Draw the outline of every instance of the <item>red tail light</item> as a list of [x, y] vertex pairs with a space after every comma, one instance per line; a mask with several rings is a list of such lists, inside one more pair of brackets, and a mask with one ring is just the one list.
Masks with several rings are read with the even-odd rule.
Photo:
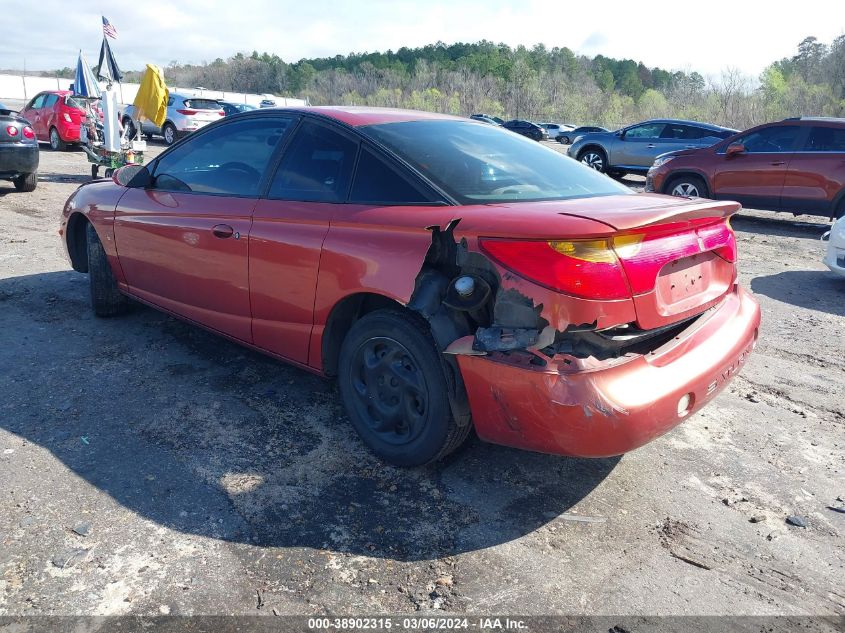
[[604, 300], [630, 298], [630, 292], [618, 259], [607, 240], [549, 241], [515, 241], [492, 239], [481, 239], [481, 248], [503, 266], [522, 276], [551, 289], [579, 297]]
[[221, 110], [217, 112], [219, 116], [224, 116], [225, 114], [226, 113], [222, 110]]
[[177, 109], [177, 112], [184, 115], [195, 115], [199, 112], [198, 111], [194, 109]]
[[26, 125], [23, 129], [22, 133], [25, 138], [30, 139], [30, 140], [35, 139], [35, 135], [34, 131], [31, 127], [27, 126]]
[[17, 136], [18, 132], [18, 131], [17, 127], [9, 125], [6, 129], [6, 133], [10, 136], [15, 137], [13, 136]]
[[506, 268], [523, 277], [548, 288], [578, 297], [600, 300], [621, 299], [650, 292], [655, 288], [657, 277], [663, 267], [670, 262], [710, 250], [730, 264], [736, 261], [736, 246], [735, 237], [727, 221], [714, 223], [709, 219], [710, 224], [691, 229], [688, 225], [662, 225], [638, 233], [618, 235], [609, 240], [533, 241], [516, 241], [501, 239], [480, 239], [481, 249]]
[[640, 233], [617, 236], [613, 238], [613, 247], [623, 267], [633, 294], [638, 295], [651, 291], [655, 286], [657, 277], [663, 266], [670, 262], [706, 251], [713, 251], [723, 259], [731, 263], [736, 260], [736, 248], [735, 237], [727, 221], [698, 227], [679, 229], [670, 225], [658, 226]]

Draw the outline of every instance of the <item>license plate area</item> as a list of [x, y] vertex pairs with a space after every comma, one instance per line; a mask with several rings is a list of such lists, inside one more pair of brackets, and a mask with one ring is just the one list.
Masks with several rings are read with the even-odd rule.
[[661, 270], [657, 279], [657, 291], [660, 302], [666, 306], [670, 306], [697, 296], [703, 293], [711, 285], [713, 269], [713, 260], [715, 256], [713, 253], [701, 253], [667, 263]]

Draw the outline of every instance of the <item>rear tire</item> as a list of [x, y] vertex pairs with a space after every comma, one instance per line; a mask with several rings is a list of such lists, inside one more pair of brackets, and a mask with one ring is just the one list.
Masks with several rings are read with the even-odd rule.
[[103, 247], [94, 227], [89, 223], [86, 228], [88, 263], [91, 303], [95, 314], [100, 317], [110, 317], [122, 314], [128, 309], [128, 299], [119, 291], [110, 265]]
[[671, 178], [665, 187], [664, 192], [670, 195], [681, 197], [690, 197], [709, 198], [709, 192], [706, 184], [701, 177], [692, 175], [685, 175]]
[[415, 314], [392, 309], [385, 309], [369, 313], [353, 324], [341, 347], [338, 369], [339, 390], [348, 416], [363, 442], [383, 461], [398, 467], [416, 467], [441, 459], [461, 445], [471, 429], [471, 424], [457, 425], [452, 414], [442, 360], [429, 331], [427, 323]]
[[568, 136], [559, 136], [558, 138], [558, 142], [562, 144], [568, 145], [571, 144]]
[[91, 165], [91, 176], [92, 180], [94, 180], [98, 178], [99, 165], [95, 163]]
[[63, 141], [55, 127], [50, 128], [49, 136], [50, 146], [52, 150], [57, 151], [65, 151], [69, 145]]
[[24, 174], [14, 179], [13, 183], [17, 191], [22, 192], [30, 192], [36, 189], [38, 180], [37, 171], [29, 174]]

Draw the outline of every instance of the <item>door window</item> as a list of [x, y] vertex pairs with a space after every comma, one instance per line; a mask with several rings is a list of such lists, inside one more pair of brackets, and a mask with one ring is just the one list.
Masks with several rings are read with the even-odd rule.
[[54, 94], [47, 94], [46, 96], [42, 107], [47, 108], [51, 108], [57, 103], [59, 99], [58, 95]]
[[42, 108], [45, 100], [46, 94], [40, 94], [34, 98], [26, 108], [27, 109], [37, 109]]
[[799, 131], [799, 126], [777, 126], [763, 128], [750, 133], [734, 141], [743, 144], [747, 153], [772, 153], [787, 152], [792, 150]]
[[804, 145], [803, 151], [812, 152], [845, 152], [845, 128], [819, 127], [813, 127]]
[[284, 117], [274, 117], [243, 120], [221, 125], [191, 138], [163, 156], [156, 164], [153, 188], [164, 190], [235, 196], [257, 197], [262, 177], [267, 168], [274, 150], [290, 128], [292, 120]]
[[625, 140], [632, 139], [657, 138], [660, 137], [665, 125], [661, 123], [650, 123], [632, 127], [625, 132]]
[[286, 151], [269, 191], [269, 198], [304, 201], [335, 202], [344, 202], [347, 196], [353, 168], [359, 144], [339, 132], [306, 120], [299, 128]]
[[406, 204], [416, 204], [429, 202], [430, 198], [424, 194], [404, 176], [368, 148], [362, 148], [357, 166], [349, 202], [362, 203], [380, 203], [397, 205]]

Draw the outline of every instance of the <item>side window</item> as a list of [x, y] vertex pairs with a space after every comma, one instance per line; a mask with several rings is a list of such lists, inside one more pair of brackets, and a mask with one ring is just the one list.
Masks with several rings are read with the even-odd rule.
[[223, 125], [198, 135], [163, 156], [156, 164], [153, 187], [163, 190], [254, 197], [258, 196], [260, 183], [274, 150], [291, 126], [292, 120], [283, 117], [242, 120]]
[[45, 94], [40, 94], [35, 97], [26, 108], [34, 109], [43, 108], [44, 100], [46, 96]]
[[423, 194], [399, 172], [365, 146], [361, 151], [356, 170], [349, 202], [368, 203], [383, 203], [399, 205], [430, 202], [429, 198]]
[[659, 138], [666, 124], [658, 123], [640, 125], [629, 129], [625, 133], [625, 139]]
[[806, 141], [803, 150], [811, 152], [845, 152], [845, 128], [819, 127], [813, 127]]
[[332, 202], [345, 202], [358, 148], [358, 143], [329, 128], [305, 120], [297, 131], [285, 153], [271, 186], [269, 193], [269, 198], [305, 201]]
[[168, 98], [167, 105], [168, 107], [172, 106], [174, 102], [174, 98], [173, 96], [169, 96]]
[[778, 125], [766, 128], [763, 128], [739, 138], [735, 142], [742, 143], [748, 153], [774, 153], [792, 151], [799, 130], [799, 126], [788, 126]]
[[47, 108], [52, 108], [56, 104], [59, 99], [58, 95], [52, 94], [46, 94], [45, 97], [44, 102], [42, 107]]

